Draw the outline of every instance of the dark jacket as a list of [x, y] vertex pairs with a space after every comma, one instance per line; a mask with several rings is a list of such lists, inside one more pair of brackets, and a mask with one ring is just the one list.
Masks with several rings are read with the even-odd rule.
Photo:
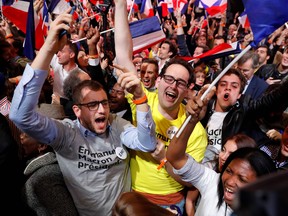
[[[251, 96], [247, 95], [247, 96], [243, 95], [236, 104], [231, 107], [228, 112], [224, 119], [222, 129], [222, 144], [230, 136], [234, 135], [241, 132], [246, 134], [251, 137], [254, 138], [257, 144], [260, 146], [259, 139], [257, 131], [261, 131], [260, 130], [256, 122], [257, 119], [266, 115], [275, 109], [281, 106], [286, 107], [288, 106], [288, 101], [287, 97], [288, 93], [288, 78], [285, 82], [276, 89], [270, 93], [262, 97], [257, 100], [252, 100]], [[205, 128], [210, 118], [213, 113], [213, 105], [216, 99], [215, 97], [214, 99], [210, 100], [205, 117], [204, 117], [201, 122]]]
[[264, 92], [265, 92], [269, 85], [263, 80], [258, 77], [254, 75], [251, 81], [250, 82], [248, 87], [245, 93], [245, 95], [250, 95], [253, 100], [257, 99], [262, 96]]

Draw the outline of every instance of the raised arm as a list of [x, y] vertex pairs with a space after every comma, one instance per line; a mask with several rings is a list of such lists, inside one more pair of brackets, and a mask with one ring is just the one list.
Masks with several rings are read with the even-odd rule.
[[126, 0], [115, 0], [115, 22], [114, 20], [115, 26], [115, 48], [116, 54], [117, 64], [121, 65], [127, 68], [128, 70], [137, 74], [137, 72], [132, 61], [133, 49], [132, 39], [129, 26], [128, 19], [127, 8], [127, 4]]
[[166, 153], [166, 157], [167, 159], [175, 169], [180, 169], [185, 165], [188, 158], [186, 155], [185, 150], [186, 152], [187, 144], [188, 140], [196, 125], [205, 115], [207, 108], [208, 101], [209, 101], [215, 92], [214, 88], [207, 96], [203, 101], [200, 99], [204, 92], [206, 88], [202, 88], [199, 92], [197, 96], [189, 100], [186, 106], [187, 111], [191, 116], [192, 117], [180, 135], [179, 137], [177, 133], [176, 134], [173, 138]]

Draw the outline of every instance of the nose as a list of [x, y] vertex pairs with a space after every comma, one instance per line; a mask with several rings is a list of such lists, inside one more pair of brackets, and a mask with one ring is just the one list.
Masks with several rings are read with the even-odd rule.
[[99, 103], [99, 106], [97, 111], [100, 113], [104, 113], [105, 111], [105, 109], [103, 105], [101, 104], [103, 103]]

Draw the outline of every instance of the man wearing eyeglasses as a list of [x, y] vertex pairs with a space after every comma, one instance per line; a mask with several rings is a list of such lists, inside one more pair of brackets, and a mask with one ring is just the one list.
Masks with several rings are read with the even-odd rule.
[[[180, 181], [173, 173], [171, 165], [164, 160], [166, 151], [172, 138], [176, 133], [186, 118], [186, 112], [185, 107], [182, 103], [183, 99], [187, 96], [188, 91], [188, 87], [195, 79], [192, 67], [186, 62], [182, 60], [173, 58], [169, 60], [161, 70], [157, 92], [149, 92], [146, 88], [145, 91], [152, 113], [153, 119], [156, 125], [156, 135], [160, 143], [157, 150], [153, 154], [136, 151], [131, 151], [131, 163], [130, 161], [132, 180], [132, 189], [142, 194], [147, 198], [154, 203], [164, 207], [169, 207], [176, 204], [184, 213], [185, 197], [186, 192], [184, 188], [185, 183]], [[129, 33], [128, 23], [126, 18], [127, 12], [126, 5], [124, 0], [118, 0], [122, 6], [122, 10], [116, 9], [115, 18], [118, 22], [115, 23], [115, 38], [117, 42], [115, 47], [117, 59], [117, 62], [132, 71], [130, 75], [135, 77], [135, 70], [129, 68], [133, 67], [130, 55], [131, 51], [127, 47], [132, 49], [131, 38], [127, 36]], [[187, 153], [192, 155], [198, 162], [202, 160], [207, 144], [207, 137], [206, 132], [201, 123], [198, 123], [194, 132], [190, 135]], [[161, 168], [159, 166], [161, 160], [166, 165]], [[162, 146], [165, 150], [161, 150]], [[139, 123], [137, 117], [137, 124]]]
[[135, 76], [129, 76], [118, 70], [118, 83], [134, 96], [134, 101], [137, 111], [138, 127], [134, 126], [129, 122], [113, 114], [110, 114], [108, 97], [102, 85], [95, 81], [86, 80], [77, 85], [74, 89], [72, 98], [74, 103], [73, 110], [77, 117], [75, 121], [67, 119], [57, 121], [40, 115], [35, 111], [37, 100], [46, 77], [50, 61], [55, 53], [60, 50], [67, 39], [66, 35], [59, 37], [62, 28], [69, 31], [73, 16], [67, 13], [61, 14], [51, 23], [48, 36], [44, 44], [32, 64], [27, 66], [22, 78], [16, 89], [12, 104], [10, 117], [21, 130], [42, 143], [48, 144], [55, 150], [61, 171], [68, 189], [71, 194], [79, 215], [97, 215], [102, 216], [111, 215], [111, 210], [118, 197], [122, 192], [129, 191], [131, 186], [129, 167], [129, 156], [128, 148], [145, 152], [153, 151], [156, 147], [155, 127], [145, 93], [141, 87], [141, 81]]

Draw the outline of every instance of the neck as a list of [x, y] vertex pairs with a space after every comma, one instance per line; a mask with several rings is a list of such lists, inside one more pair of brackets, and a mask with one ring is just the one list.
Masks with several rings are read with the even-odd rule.
[[77, 66], [75, 62], [69, 62], [68, 64], [64, 65], [63, 64], [63, 68], [67, 71], [69, 71], [73, 69]]
[[158, 105], [158, 109], [161, 114], [168, 120], [173, 120], [177, 119], [179, 110], [179, 106], [175, 109], [171, 110], [163, 109], [160, 105], [159, 103]]

